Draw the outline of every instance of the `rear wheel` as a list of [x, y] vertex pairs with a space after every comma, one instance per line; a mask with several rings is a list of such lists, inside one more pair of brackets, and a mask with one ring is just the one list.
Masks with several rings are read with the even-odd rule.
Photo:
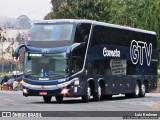
[[57, 102], [62, 102], [63, 100], [63, 96], [55, 96]]
[[43, 99], [45, 103], [50, 103], [51, 101], [52, 96], [43, 96]]
[[140, 86], [138, 81], [137, 80], [135, 87], [133, 95], [133, 97], [137, 98], [138, 96], [139, 98], [140, 92]]
[[89, 85], [87, 85], [87, 90], [85, 95], [83, 96], [82, 97], [82, 101], [85, 102], [89, 102], [91, 94], [91, 89]]
[[140, 97], [145, 97], [146, 89], [146, 84], [144, 82], [141, 86], [140, 93]]
[[95, 101], [99, 101], [102, 100], [102, 89], [99, 83], [97, 89], [97, 92], [94, 93], [93, 98]]

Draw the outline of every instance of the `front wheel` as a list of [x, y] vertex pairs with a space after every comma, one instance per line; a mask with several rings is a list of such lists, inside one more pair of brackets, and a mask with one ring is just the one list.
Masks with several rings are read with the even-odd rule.
[[63, 100], [63, 96], [55, 96], [57, 102], [62, 102]]
[[43, 99], [45, 103], [50, 103], [51, 101], [52, 96], [43, 96]]

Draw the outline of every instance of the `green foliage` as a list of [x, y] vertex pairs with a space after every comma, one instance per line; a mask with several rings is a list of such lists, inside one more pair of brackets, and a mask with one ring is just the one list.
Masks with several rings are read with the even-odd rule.
[[[138, 28], [147, 30], [156, 31], [158, 38], [158, 42], [159, 54], [160, 52], [160, 1], [158, 0], [59, 0], [61, 1], [55, 0], [51, 0], [51, 2], [53, 6], [52, 12], [51, 12], [44, 18], [47, 19], [64, 19], [62, 18], [68, 19], [66, 18], [75, 19], [88, 19], [106, 22], [116, 24], [124, 25]], [[160, 59], [160, 54], [159, 57]]]

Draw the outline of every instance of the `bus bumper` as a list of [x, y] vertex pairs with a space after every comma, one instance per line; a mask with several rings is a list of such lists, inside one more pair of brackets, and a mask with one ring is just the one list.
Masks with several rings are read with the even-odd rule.
[[48, 86], [42, 85], [32, 85], [25, 83], [27, 84], [23, 84], [23, 95], [27, 97], [28, 96], [56, 96], [77, 97], [81, 96], [85, 93], [84, 92], [81, 85], [78, 85], [78, 86], [74, 84], [74, 81], [69, 81], [71, 82], [65, 83], [62, 85], [46, 85]]

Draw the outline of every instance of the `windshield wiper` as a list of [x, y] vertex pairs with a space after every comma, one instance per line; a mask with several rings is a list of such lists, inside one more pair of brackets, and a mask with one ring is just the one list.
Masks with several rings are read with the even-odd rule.
[[[43, 76], [44, 77], [59, 77], [64, 78], [65, 76], [66, 75], [55, 74], [57, 73], [53, 73], [48, 76]], [[43, 77], [41, 76], [36, 75], [38, 74], [28, 74], [24, 75], [26, 78], [31, 77]]]
[[65, 76], [58, 74], [53, 73], [49, 75], [56, 75], [54, 76], [59, 77], [64, 78]]
[[28, 74], [24, 76], [26, 77], [26, 78], [30, 76], [34, 77], [38, 75], [34, 74]]

